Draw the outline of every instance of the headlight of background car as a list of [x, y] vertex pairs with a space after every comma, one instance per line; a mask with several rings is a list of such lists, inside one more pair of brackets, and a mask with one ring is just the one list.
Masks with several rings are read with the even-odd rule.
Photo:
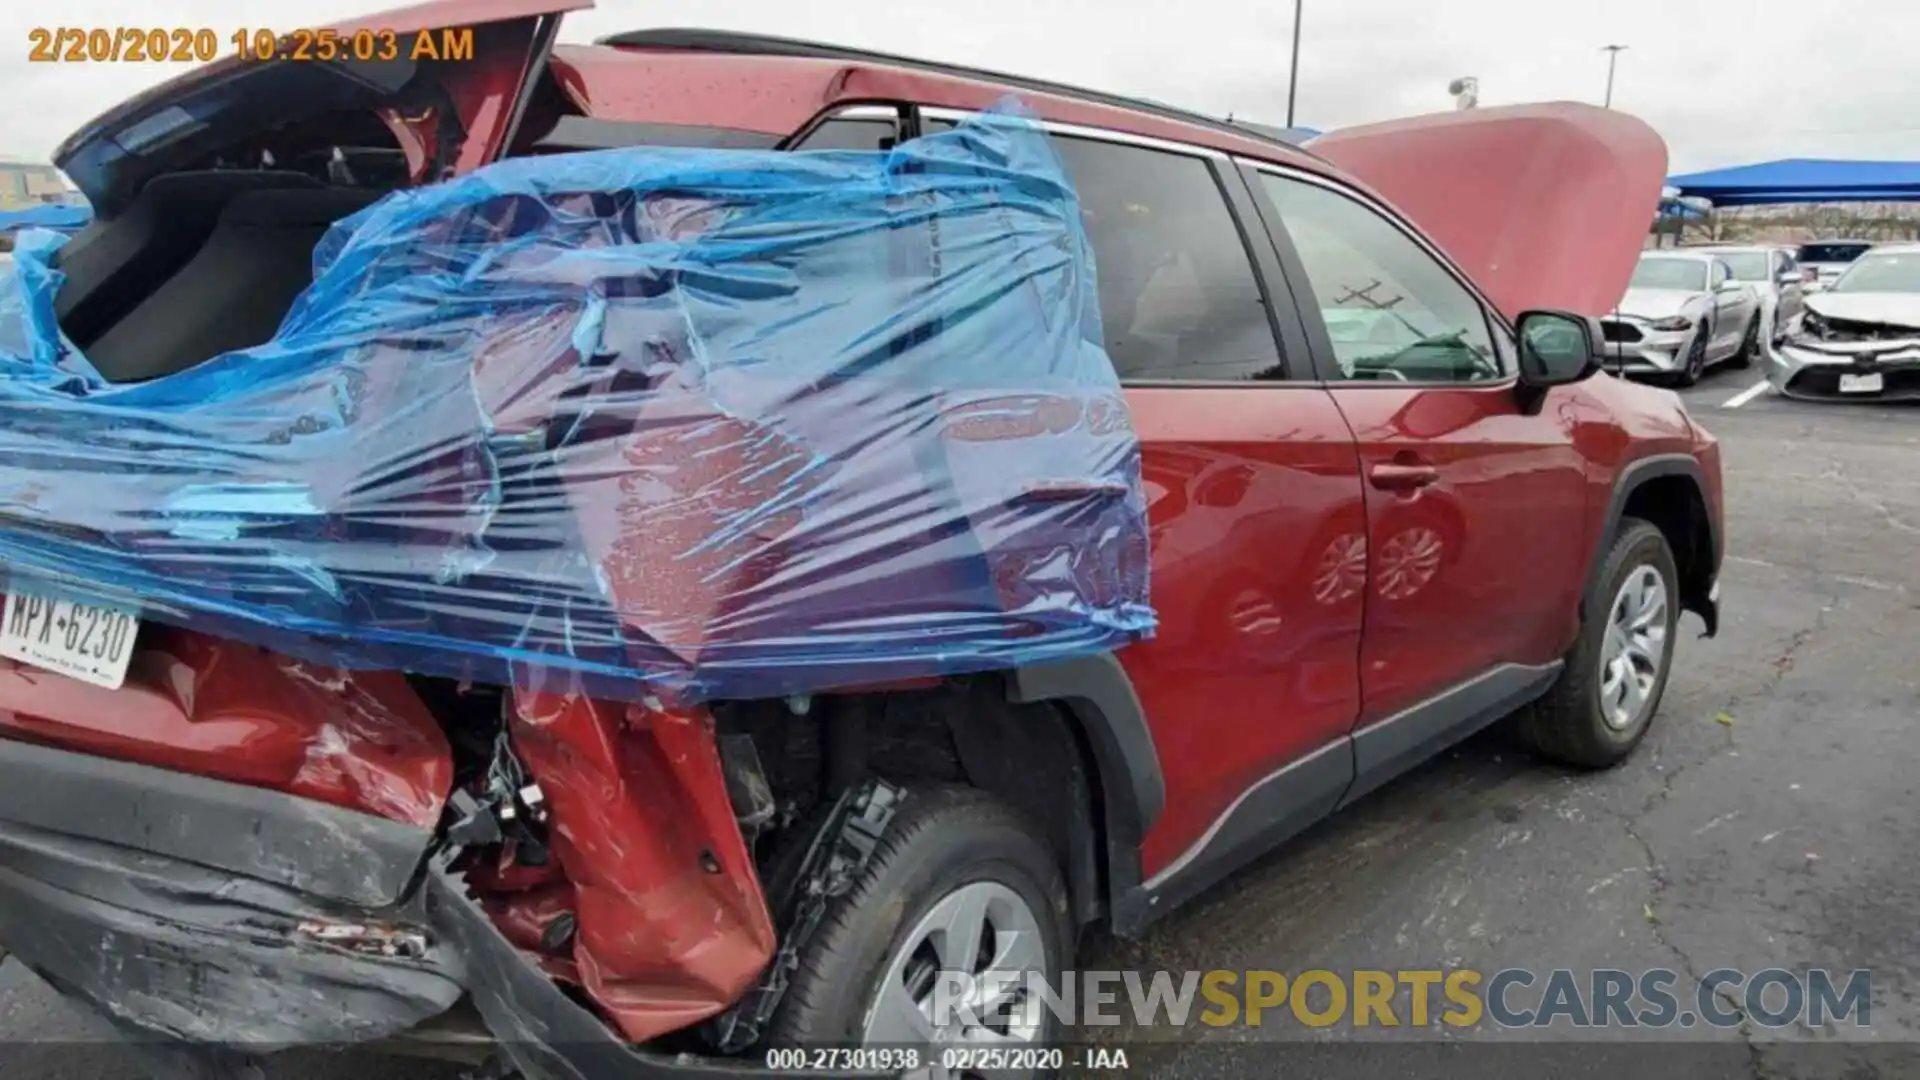
[[1673, 316], [1665, 318], [1654, 320], [1649, 323], [1650, 328], [1659, 331], [1682, 331], [1692, 328], [1692, 320], [1684, 316]]

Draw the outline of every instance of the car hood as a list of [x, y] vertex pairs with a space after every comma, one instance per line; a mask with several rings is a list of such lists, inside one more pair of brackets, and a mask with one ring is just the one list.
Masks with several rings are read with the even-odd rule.
[[1308, 148], [1373, 188], [1433, 239], [1509, 319], [1528, 309], [1553, 308], [1597, 317], [1610, 312], [1627, 285], [1657, 210], [1667, 166], [1666, 144], [1649, 125], [1625, 113], [1568, 102], [1464, 110], [1339, 130], [1310, 141]]
[[1920, 293], [1843, 293], [1821, 292], [1807, 297], [1806, 306], [1824, 317], [1861, 322], [1879, 323], [1920, 330]]
[[1651, 320], [1669, 317], [1682, 313], [1687, 304], [1699, 298], [1701, 293], [1685, 290], [1641, 288], [1630, 288], [1620, 298], [1616, 309], [1621, 314]]

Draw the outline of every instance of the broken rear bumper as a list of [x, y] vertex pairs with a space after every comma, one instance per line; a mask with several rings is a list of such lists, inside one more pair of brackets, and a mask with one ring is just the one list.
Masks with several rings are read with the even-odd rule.
[[396, 1035], [445, 1011], [466, 994], [492, 1031], [500, 1051], [530, 1080], [580, 1080], [773, 1075], [755, 1061], [649, 1054], [622, 1041], [499, 934], [425, 830], [274, 792], [0, 738], [0, 949], [10, 951], [63, 992], [88, 1002], [126, 1027], [165, 1038], [265, 1052], [297, 1045], [359, 1043]]

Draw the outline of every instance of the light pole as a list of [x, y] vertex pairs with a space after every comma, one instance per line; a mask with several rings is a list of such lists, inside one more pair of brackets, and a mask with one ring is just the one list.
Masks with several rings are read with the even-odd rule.
[[1628, 48], [1630, 46], [1619, 44], [1610, 44], [1602, 47], [1602, 51], [1607, 51], [1609, 55], [1607, 81], [1604, 102], [1604, 107], [1610, 108], [1614, 82], [1615, 70], [1618, 53]]
[[1292, 55], [1290, 67], [1289, 88], [1287, 102], [1287, 118], [1286, 125], [1290, 130], [1295, 124], [1295, 100], [1300, 52], [1301, 30], [1301, 21], [1303, 0], [1295, 0], [1295, 16], [1293, 28]]

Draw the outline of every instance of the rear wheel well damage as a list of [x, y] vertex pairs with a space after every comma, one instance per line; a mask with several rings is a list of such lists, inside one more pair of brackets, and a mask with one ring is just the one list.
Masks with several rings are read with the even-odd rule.
[[1710, 637], [1717, 630], [1715, 609], [1710, 596], [1718, 570], [1715, 539], [1705, 497], [1696, 474], [1685, 469], [1675, 468], [1645, 476], [1623, 491], [1624, 498], [1615, 498], [1620, 508], [1608, 523], [1602, 542], [1610, 542], [1630, 518], [1645, 521], [1659, 529], [1673, 553], [1679, 575], [1682, 607], [1703, 617]]
[[[1108, 874], [1100, 779], [1090, 747], [1072, 710], [1062, 701], [1018, 701], [1002, 677], [979, 676], [923, 687], [829, 694], [776, 701], [731, 702], [713, 707], [721, 739], [748, 737], [770, 801], [769, 832], [804, 831], [843, 792], [873, 776], [911, 791], [917, 786], [958, 784], [976, 788], [1005, 803], [1040, 830], [1058, 857], [1078, 925], [1105, 915]], [[755, 851], [762, 868], [787, 844], [777, 835]], [[738, 806], [745, 825], [755, 814]]]

